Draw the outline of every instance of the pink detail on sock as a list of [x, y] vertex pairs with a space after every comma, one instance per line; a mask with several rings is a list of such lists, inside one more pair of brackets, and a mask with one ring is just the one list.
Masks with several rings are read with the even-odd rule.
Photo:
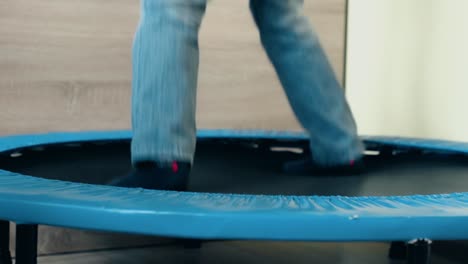
[[355, 164], [355, 160], [351, 160], [350, 162], [350, 166], [354, 166]]
[[172, 169], [174, 173], [177, 173], [179, 171], [179, 167], [177, 163], [177, 162], [174, 161], [172, 164]]

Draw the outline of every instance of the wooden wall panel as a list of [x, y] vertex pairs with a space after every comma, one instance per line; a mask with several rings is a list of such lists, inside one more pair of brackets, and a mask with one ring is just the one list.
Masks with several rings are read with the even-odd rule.
[[[43, 131], [130, 128], [129, 104], [131, 71], [131, 59], [130, 55], [132, 40], [139, 13], [137, 2], [126, 0], [85, 0], [81, 1], [61, 0], [34, 1], [30, 0], [2, 0], [0, 4], [0, 121], [0, 134], [25, 133]], [[299, 128], [286, 100], [272, 68], [259, 44], [258, 35], [249, 13], [247, 1], [215, 0], [209, 5], [201, 34], [201, 60], [198, 103], [198, 119], [200, 127], [295, 129]], [[306, 10], [321, 38], [338, 76], [342, 73], [344, 0], [306, 0]]]
[[[64, 0], [1, 0], [0, 5], [0, 135], [38, 132], [113, 129], [129, 129], [130, 119], [131, 44], [139, 13], [137, 1], [123, 0], [84, 0], [80, 1]], [[217, 0], [210, 3], [201, 33], [201, 60], [198, 103], [198, 119], [200, 128], [242, 128], [299, 129], [271, 66], [260, 45], [257, 33], [248, 10], [248, 1]], [[344, 0], [306, 0], [306, 13], [311, 18], [338, 75], [342, 72], [344, 8]], [[134, 244], [147, 243], [146, 239], [44, 227], [41, 231], [40, 251], [46, 253], [68, 250], [82, 250], [91, 247], [122, 246], [127, 243]]]

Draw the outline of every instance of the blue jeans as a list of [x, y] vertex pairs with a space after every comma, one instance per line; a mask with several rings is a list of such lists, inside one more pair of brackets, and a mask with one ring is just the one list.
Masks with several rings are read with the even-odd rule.
[[[134, 41], [133, 50], [132, 141], [132, 163], [147, 160], [153, 160], [165, 162], [175, 160], [193, 162], [196, 142], [196, 124], [195, 119], [199, 58], [198, 36], [200, 25], [206, 9], [206, 0], [142, 0], [142, 13]], [[361, 156], [363, 149], [362, 143], [357, 135], [356, 125], [343, 91], [338, 82], [316, 35], [303, 12], [303, 0], [250, 0], [250, 6], [253, 17], [259, 29], [261, 42], [277, 73], [291, 105], [299, 121], [310, 136], [310, 141], [312, 156], [317, 163], [324, 165], [334, 165], [348, 162]]]

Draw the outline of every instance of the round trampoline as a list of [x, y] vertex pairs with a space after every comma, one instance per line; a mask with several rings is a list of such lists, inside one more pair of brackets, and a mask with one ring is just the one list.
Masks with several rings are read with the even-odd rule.
[[365, 137], [367, 169], [362, 175], [330, 176], [283, 173], [282, 163], [302, 157], [308, 148], [307, 136], [301, 133], [270, 131], [205, 130], [198, 133], [196, 161], [187, 193], [111, 187], [104, 184], [130, 170], [130, 131], [85, 132], [11, 136], [0, 138], [0, 229], [0, 264], [10, 263], [8, 244], [8, 222], [17, 222], [17, 263], [35, 263], [36, 255], [37, 225], [45, 225], [94, 230], [163, 236], [195, 240], [264, 240], [353, 242], [362, 241], [400, 241], [403, 245], [395, 243], [392, 250], [396, 252], [396, 246], [409, 248], [407, 256], [409, 263], [428, 263], [431, 240], [462, 240], [468, 238], [468, 164], [468, 143], [385, 137]]

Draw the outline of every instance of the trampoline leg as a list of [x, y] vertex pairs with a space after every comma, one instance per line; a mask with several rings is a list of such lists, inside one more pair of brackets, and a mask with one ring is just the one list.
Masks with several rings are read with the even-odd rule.
[[409, 242], [408, 241], [407, 250], [407, 256], [408, 264], [428, 264], [430, 263], [430, 259], [431, 247], [432, 241], [431, 241], [427, 239], [416, 239], [418, 240], [413, 240]]
[[183, 239], [182, 242], [184, 248], [187, 249], [200, 249], [202, 246], [202, 240], [194, 239]]
[[38, 229], [38, 225], [17, 225], [16, 232], [16, 264], [37, 264], [37, 251]]
[[395, 241], [393, 242], [392, 242], [390, 247], [388, 257], [392, 260], [406, 260], [407, 256], [407, 245], [405, 242]]
[[12, 263], [11, 256], [9, 248], [10, 230], [10, 223], [7, 221], [0, 220], [0, 264], [10, 264]]

